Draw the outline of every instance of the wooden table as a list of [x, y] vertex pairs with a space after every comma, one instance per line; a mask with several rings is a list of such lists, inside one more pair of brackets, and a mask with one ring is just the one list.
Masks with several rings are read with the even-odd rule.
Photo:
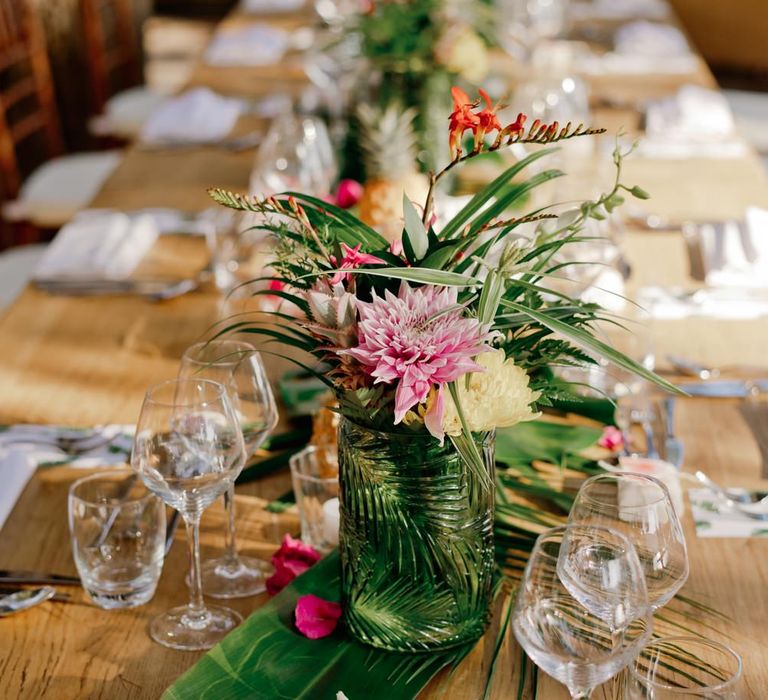
[[[0, 423], [39, 422], [70, 425], [135, 421], [146, 385], [175, 375], [181, 350], [207, 333], [213, 323], [232, 312], [213, 291], [202, 291], [160, 305], [129, 297], [82, 299], [51, 297], [30, 288], [0, 319]], [[157, 596], [149, 605], [132, 611], [104, 612], [87, 603], [79, 591], [71, 605], [48, 604], [0, 622], [0, 697], [39, 700], [66, 698], [155, 698], [201, 655], [167, 650], [150, 642], [145, 629], [149, 617], [186, 599], [183, 545], [177, 542], [167, 559]], [[683, 592], [718, 609], [734, 621], [723, 628], [723, 636], [745, 657], [745, 697], [759, 699], [768, 693], [768, 631], [768, 540], [698, 540], [689, 515], [685, 519], [692, 572]], [[231, 154], [214, 149], [150, 153], [133, 147], [92, 204], [127, 209], [154, 205], [200, 211], [210, 205], [204, 189], [211, 185], [245, 189], [254, 153]], [[635, 160], [627, 164], [627, 181], [652, 191], [652, 211], [679, 218], [741, 216], [746, 204], [768, 205], [768, 182], [755, 156], [737, 159], [690, 162]], [[74, 573], [65, 527], [66, 488], [79, 471], [56, 468], [39, 471], [20, 499], [0, 535], [0, 567], [21, 567]], [[759, 478], [760, 457], [734, 401], [685, 399], [678, 402], [676, 430], [686, 444], [686, 470], [701, 468], [722, 484], [767, 487]], [[658, 357], [672, 351], [712, 363], [767, 365], [768, 321], [740, 322], [692, 319], [653, 325]], [[244, 487], [238, 497], [240, 538], [245, 551], [267, 558], [284, 532], [297, 530], [296, 516], [267, 514], [262, 505], [289, 487], [283, 474]], [[626, 247], [638, 283], [687, 283], [684, 250], [679, 235], [630, 231]], [[191, 83], [254, 97], [287, 86], [292, 93], [301, 84], [293, 62], [284, 76], [273, 70], [199, 68]], [[494, 627], [455, 674], [437, 676], [421, 697], [476, 698], [481, 694], [495, 637]], [[144, 267], [183, 274], [202, 268], [206, 254], [202, 241], [171, 236], [160, 240]], [[647, 77], [596, 80], [594, 91], [608, 95], [667, 94], [680, 85], [681, 77]], [[515, 696], [520, 655], [511, 637], [505, 643], [490, 697], [500, 700]], [[562, 687], [541, 673], [538, 697], [553, 700], [567, 697]], [[206, 516], [206, 551], [214, 548], [222, 514], [214, 510]], [[264, 600], [261, 596], [233, 603], [247, 614]], [[600, 167], [586, 163], [584, 182], [605, 173]], [[627, 118], [627, 114], [600, 111], [613, 126]], [[694, 79], [705, 86], [713, 82], [704, 68]], [[270, 362], [274, 376], [287, 365]], [[246, 119], [237, 129], [251, 129]]]

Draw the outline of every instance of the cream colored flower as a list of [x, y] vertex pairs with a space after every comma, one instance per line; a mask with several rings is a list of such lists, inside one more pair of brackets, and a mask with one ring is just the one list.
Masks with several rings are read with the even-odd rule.
[[[465, 376], [456, 381], [462, 409], [470, 430], [474, 432], [487, 431], [502, 427], [508, 427], [522, 421], [532, 420], [540, 415], [531, 411], [530, 404], [539, 397], [539, 393], [530, 390], [528, 374], [521, 368], [515, 365], [513, 359], [505, 359], [505, 352], [499, 349], [480, 354], [476, 359], [477, 363], [485, 368], [485, 372], [471, 373], [468, 388]], [[458, 414], [450, 394], [446, 390], [444, 415], [442, 425], [446, 435], [459, 435], [462, 429]]]
[[449, 71], [460, 75], [470, 82], [476, 84], [483, 80], [489, 71], [489, 59], [486, 47], [482, 39], [468, 24], [457, 24], [450, 27], [439, 39], [435, 48], [435, 59]]

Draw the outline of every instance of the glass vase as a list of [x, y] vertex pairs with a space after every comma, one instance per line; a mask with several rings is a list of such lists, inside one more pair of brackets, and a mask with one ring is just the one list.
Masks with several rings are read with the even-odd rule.
[[493, 515], [494, 500], [493, 473], [495, 435], [489, 433], [476, 439], [488, 473], [481, 475], [468, 468], [448, 438], [442, 447], [430, 434], [399, 434], [374, 431], [342, 417], [339, 429], [340, 504], [340, 547], [342, 566], [342, 602], [346, 627], [357, 640], [378, 648], [399, 651], [425, 651], [446, 648], [479, 638], [488, 624], [494, 566]]

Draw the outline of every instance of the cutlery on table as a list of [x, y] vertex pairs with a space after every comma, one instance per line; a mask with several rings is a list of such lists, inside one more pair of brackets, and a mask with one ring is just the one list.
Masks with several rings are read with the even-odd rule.
[[178, 279], [174, 280], [166, 279], [119, 279], [60, 277], [33, 280], [34, 285], [40, 289], [49, 293], [72, 296], [95, 296], [119, 294], [134, 294], [146, 297], [152, 300], [159, 301], [175, 298], [194, 290], [199, 286], [200, 280], [196, 278]]
[[675, 371], [685, 375], [697, 377], [704, 381], [720, 377], [720, 369], [713, 367], [707, 367], [691, 359], [675, 355], [669, 354], [665, 357]]
[[760, 520], [768, 520], [768, 496], [761, 493], [753, 493], [743, 489], [725, 489], [711, 479], [703, 471], [697, 471], [694, 475], [696, 480], [718, 496], [725, 505], [749, 517]]
[[665, 456], [666, 460], [678, 468], [682, 467], [684, 448], [682, 440], [674, 435], [674, 421], [675, 397], [666, 397], [664, 401], [665, 441]]
[[0, 617], [4, 617], [27, 610], [55, 597], [57, 594], [55, 589], [50, 586], [42, 586], [44, 587], [29, 589], [20, 589], [12, 592], [4, 593], [0, 593]]
[[11, 584], [29, 584], [52, 585], [72, 585], [79, 586], [81, 583], [80, 577], [75, 576], [62, 575], [48, 572], [39, 572], [24, 570], [12, 570], [8, 569], [4, 570], [0, 569], [0, 585]]
[[71, 457], [76, 458], [86, 454], [92, 451], [108, 447], [124, 434], [117, 432], [110, 437], [105, 437], [98, 433], [100, 429], [96, 428], [79, 436], [70, 437], [62, 435], [47, 437], [43, 435], [35, 434], [25, 435], [20, 432], [16, 434], [7, 436], [0, 436], [0, 444], [6, 445], [17, 444], [44, 445], [53, 447]]

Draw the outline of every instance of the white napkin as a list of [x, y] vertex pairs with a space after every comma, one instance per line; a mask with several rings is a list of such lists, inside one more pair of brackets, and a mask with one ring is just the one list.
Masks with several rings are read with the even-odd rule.
[[694, 85], [684, 85], [675, 95], [650, 103], [646, 112], [646, 137], [641, 141], [639, 152], [646, 157], [671, 158], [709, 157], [739, 157], [745, 153], [746, 145], [735, 133], [733, 115], [726, 99], [720, 92]]
[[706, 274], [707, 285], [717, 287], [768, 288], [768, 211], [754, 207], [749, 207], [746, 212], [744, 225], [740, 227], [734, 222], [727, 223], [718, 230], [714, 228], [705, 229], [709, 234], [702, 236], [702, 252], [711, 269]]
[[302, 8], [305, 4], [305, 0], [241, 0], [239, 4], [240, 11], [244, 13], [257, 14], [287, 13], [294, 12]]
[[7, 518], [10, 514], [27, 483], [34, 473], [37, 465], [21, 450], [7, 450], [0, 453], [0, 481], [3, 485], [0, 489], [0, 528], [2, 528]]
[[140, 138], [146, 143], [181, 142], [201, 143], [220, 140], [230, 133], [244, 109], [244, 103], [239, 99], [223, 97], [207, 88], [202, 87], [193, 89], [166, 101], [148, 118], [142, 127]]
[[257, 24], [243, 27], [222, 30], [217, 33], [209, 45], [205, 55], [206, 64], [220, 66], [249, 66], [272, 65], [280, 61], [287, 50], [289, 45], [289, 35], [286, 31], [265, 25]]
[[748, 320], [762, 318], [768, 316], [768, 296], [757, 294], [750, 290], [741, 288], [725, 288], [701, 289], [689, 295], [682, 289], [667, 289], [660, 287], [646, 287], [639, 290], [635, 300], [643, 308], [648, 310], [652, 318], [664, 321], [669, 321], [692, 317], [714, 318], [728, 320]]
[[593, 54], [580, 62], [579, 70], [589, 74], [685, 74], [695, 72], [699, 64], [698, 60], [692, 52], [683, 34], [676, 27], [645, 21], [638, 21], [623, 25], [618, 29], [614, 38], [614, 50], [601, 55]]
[[768, 537], [768, 522], [752, 518], [719, 502], [709, 489], [690, 489], [688, 493], [697, 536], [704, 538], [731, 538]]
[[[107, 425], [92, 429], [81, 430], [44, 425], [25, 424], [10, 426], [0, 431], [0, 515], [0, 529], [38, 466], [66, 463], [71, 466], [84, 468], [123, 465], [130, 459], [134, 427], [130, 425]], [[90, 450], [76, 457], [70, 456], [54, 443], [58, 437], [71, 438], [85, 438], [77, 444], [85, 448], [93, 446]]]
[[132, 218], [124, 214], [93, 210], [83, 212], [61, 229], [49, 246], [36, 268], [35, 279], [41, 279], [65, 276], [99, 277], [120, 279], [129, 276], [157, 239], [158, 231], [151, 217], [143, 216]]

